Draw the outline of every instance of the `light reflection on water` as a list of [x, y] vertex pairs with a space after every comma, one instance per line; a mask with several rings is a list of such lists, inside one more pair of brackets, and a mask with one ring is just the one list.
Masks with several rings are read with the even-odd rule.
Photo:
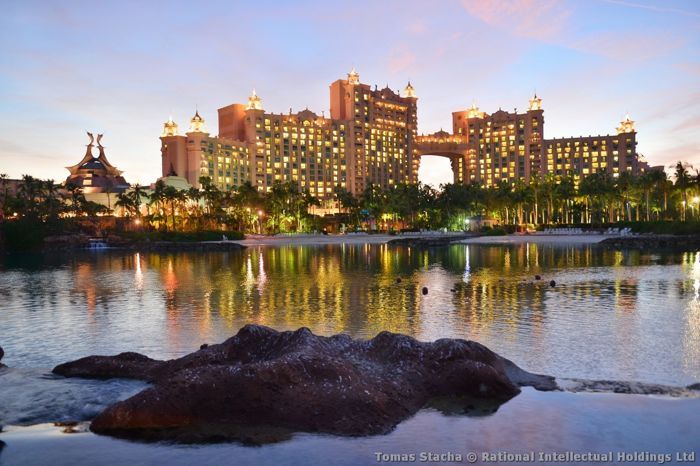
[[[459, 245], [428, 250], [380, 245], [296, 246], [252, 248], [231, 253], [113, 253], [83, 254], [72, 257], [7, 257], [0, 269], [0, 340], [9, 366], [44, 368], [85, 355], [137, 351], [159, 358], [176, 357], [196, 349], [200, 344], [224, 341], [246, 323], [257, 323], [284, 330], [306, 326], [321, 334], [347, 333], [368, 339], [384, 329], [409, 334], [423, 341], [453, 336], [477, 340], [529, 370], [565, 377], [628, 379], [679, 385], [700, 381], [700, 254], [662, 254], [610, 251], [597, 246], [527, 245]], [[422, 296], [421, 287], [427, 286], [430, 294]], [[534, 281], [534, 274], [541, 274], [544, 280]]]

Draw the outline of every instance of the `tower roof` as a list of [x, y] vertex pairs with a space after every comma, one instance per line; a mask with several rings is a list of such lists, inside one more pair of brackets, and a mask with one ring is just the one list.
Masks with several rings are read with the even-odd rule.
[[404, 89], [404, 97], [408, 97], [415, 98], [416, 96], [414, 87], [412, 86], [410, 81], [409, 80], [407, 85]]
[[172, 116], [169, 116], [168, 120], [164, 123], [164, 128], [163, 132], [162, 137], [170, 136], [174, 136], [178, 135], [178, 124], [173, 121]]
[[196, 108], [196, 112], [191, 120], [189, 132], [206, 132], [205, 121], [199, 114]]
[[537, 96], [536, 91], [533, 96], [529, 101], [529, 109], [530, 111], [537, 110], [542, 110], [542, 99]]
[[484, 112], [480, 111], [479, 107], [477, 106], [475, 102], [473, 102], [471, 106], [468, 110], [468, 114], [467, 117], [470, 118], [483, 118], [484, 116]]
[[625, 118], [621, 121], [620, 125], [617, 129], [618, 134], [635, 132], [635, 122], [630, 118], [629, 114], [626, 114]]
[[255, 88], [253, 88], [252, 93], [249, 97], [248, 99], [248, 103], [246, 106], [246, 110], [263, 110], [261, 98], [257, 95]]
[[94, 138], [92, 133], [87, 132], [90, 140], [83, 158], [75, 165], [66, 168], [71, 172], [65, 182], [83, 187], [91, 192], [102, 192], [108, 189], [113, 191], [127, 189], [128, 184], [121, 175], [122, 172], [115, 167], [107, 160], [104, 149], [101, 143], [102, 135], [97, 135], [97, 144], [99, 149], [99, 153], [98, 157], [94, 157], [92, 153]]
[[348, 75], [348, 83], [351, 84], [355, 85], [360, 83], [359, 78], [359, 74], [356, 70], [354, 66]]

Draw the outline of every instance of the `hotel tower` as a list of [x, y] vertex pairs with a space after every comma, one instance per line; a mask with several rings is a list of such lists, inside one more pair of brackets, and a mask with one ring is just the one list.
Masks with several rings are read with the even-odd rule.
[[332, 201], [336, 185], [358, 195], [371, 183], [386, 188], [395, 184], [416, 182], [421, 155], [445, 156], [451, 160], [455, 183], [475, 183], [490, 186], [505, 181], [510, 183], [549, 173], [560, 175], [572, 174], [575, 179], [603, 170], [614, 177], [625, 171], [636, 175], [650, 169], [636, 152], [636, 134], [634, 123], [628, 117], [623, 120], [614, 135], [545, 139], [542, 100], [534, 95], [525, 113], [498, 111], [492, 114], [483, 113], [474, 105], [467, 110], [454, 112], [452, 134], [442, 131], [427, 135], [417, 135], [417, 97], [410, 81], [401, 93], [387, 87], [380, 90], [361, 83], [358, 73], [353, 69], [346, 77], [330, 84], [330, 116], [319, 115], [307, 109], [297, 113], [270, 113], [265, 111], [261, 97], [253, 90], [246, 104], [232, 104], [218, 109], [218, 136], [211, 135], [198, 111], [191, 120], [189, 130], [183, 135], [179, 134], [178, 126], [171, 118], [164, 125], [161, 150], [163, 175], [179, 175], [195, 186], [199, 186], [199, 177], [208, 175], [220, 189], [232, 189], [248, 181], [261, 192], [267, 192], [276, 181], [292, 181], [323, 201]]

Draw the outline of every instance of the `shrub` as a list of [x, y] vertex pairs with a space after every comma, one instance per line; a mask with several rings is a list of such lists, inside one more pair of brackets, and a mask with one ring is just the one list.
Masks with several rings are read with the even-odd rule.
[[2, 235], [6, 247], [8, 251], [25, 251], [40, 248], [46, 235], [46, 230], [45, 225], [41, 222], [22, 219], [14, 221], [7, 221], [0, 224]]
[[485, 237], [486, 236], [503, 236], [507, 234], [505, 229], [500, 227], [495, 227], [484, 232]]

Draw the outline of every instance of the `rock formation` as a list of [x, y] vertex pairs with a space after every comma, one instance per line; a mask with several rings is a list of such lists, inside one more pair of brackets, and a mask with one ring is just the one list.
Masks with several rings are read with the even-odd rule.
[[476, 342], [454, 339], [445, 339], [424, 343], [403, 335], [383, 332], [370, 340], [355, 340], [346, 335], [327, 337], [316, 336], [307, 328], [281, 333], [263, 326], [246, 325], [234, 336], [221, 344], [211, 345], [181, 358], [168, 361], [157, 361], [136, 353], [125, 353], [115, 356], [92, 356], [57, 366], [54, 373], [70, 377], [126, 377], [152, 382], [153, 386], [128, 399], [112, 405], [94, 419], [90, 429], [97, 433], [129, 437], [185, 440], [250, 439], [254, 430], [276, 433], [302, 431], [354, 436], [386, 433], [434, 399], [449, 397], [469, 398], [498, 405], [517, 395], [524, 384], [549, 390], [558, 388], [553, 378], [530, 374]]

